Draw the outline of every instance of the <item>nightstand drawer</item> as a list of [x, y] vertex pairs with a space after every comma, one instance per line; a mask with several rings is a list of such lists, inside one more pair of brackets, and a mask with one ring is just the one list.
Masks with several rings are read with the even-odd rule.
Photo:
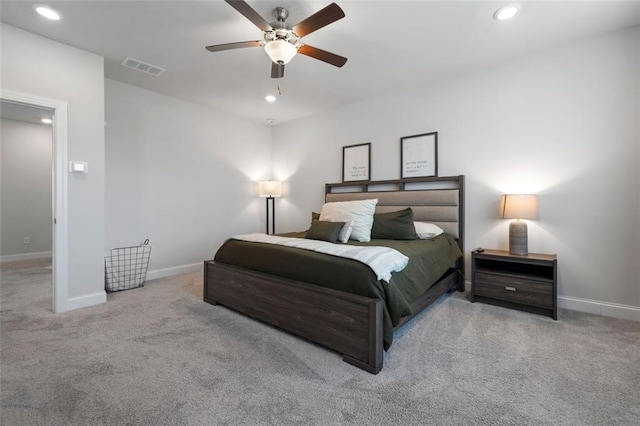
[[477, 271], [475, 275], [474, 290], [475, 295], [485, 297], [547, 308], [553, 308], [553, 281], [548, 281], [528, 278], [528, 277], [496, 273], [481, 271]]

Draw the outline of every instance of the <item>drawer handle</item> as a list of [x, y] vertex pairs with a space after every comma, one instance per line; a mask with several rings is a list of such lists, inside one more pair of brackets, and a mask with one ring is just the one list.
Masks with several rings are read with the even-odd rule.
[[513, 292], [516, 292], [516, 288], [508, 286], [507, 287], [506, 285], [505, 290]]

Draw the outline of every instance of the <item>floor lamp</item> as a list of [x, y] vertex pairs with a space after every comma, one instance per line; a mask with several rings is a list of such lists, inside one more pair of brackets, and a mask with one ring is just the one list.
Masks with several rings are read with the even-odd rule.
[[[260, 197], [266, 197], [266, 234], [275, 234], [275, 197], [282, 197], [282, 183], [279, 181], [261, 181], [258, 185], [258, 192]], [[270, 226], [269, 226], [271, 222], [271, 232], [269, 232]]]

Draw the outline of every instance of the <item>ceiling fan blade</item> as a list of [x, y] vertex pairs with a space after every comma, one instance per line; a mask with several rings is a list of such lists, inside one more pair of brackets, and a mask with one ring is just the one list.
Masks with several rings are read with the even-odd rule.
[[284, 76], [284, 71], [285, 65], [272, 62], [271, 71], [271, 78], [283, 78]]
[[325, 26], [345, 17], [345, 13], [337, 4], [333, 3], [328, 6], [295, 25], [292, 29], [298, 37], [303, 37]]
[[263, 45], [263, 43], [259, 41], [246, 41], [242, 42], [238, 42], [230, 43], [215, 45], [207, 46], [206, 49], [211, 52], [215, 52], [235, 49], [249, 47], [259, 47]]
[[299, 53], [328, 63], [337, 67], [341, 67], [347, 62], [347, 58], [338, 55], [330, 52], [307, 45], [302, 45], [299, 49]]
[[226, 2], [244, 16], [255, 25], [263, 31], [268, 31], [272, 29], [271, 25], [250, 6], [246, 2], [242, 0], [225, 0]]

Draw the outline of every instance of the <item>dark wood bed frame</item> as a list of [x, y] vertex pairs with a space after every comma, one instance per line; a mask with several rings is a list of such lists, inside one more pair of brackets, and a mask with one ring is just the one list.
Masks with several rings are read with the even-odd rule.
[[[204, 264], [204, 301], [215, 305], [219, 304], [295, 334], [343, 354], [343, 360], [376, 375], [383, 368], [383, 300], [370, 298], [222, 264], [207, 260]], [[396, 180], [326, 184], [325, 200], [337, 193], [343, 198], [349, 194], [360, 194], [357, 198], [367, 197], [374, 198], [377, 194], [417, 190], [422, 192], [456, 189], [458, 198], [455, 208], [457, 217], [455, 224], [458, 244], [464, 254], [464, 175], [451, 177], [412, 178]], [[434, 285], [412, 304], [412, 315], [402, 319], [395, 329], [403, 325], [444, 294], [455, 290], [464, 291], [464, 258], [460, 258]], [[428, 220], [423, 217], [415, 220]]]

